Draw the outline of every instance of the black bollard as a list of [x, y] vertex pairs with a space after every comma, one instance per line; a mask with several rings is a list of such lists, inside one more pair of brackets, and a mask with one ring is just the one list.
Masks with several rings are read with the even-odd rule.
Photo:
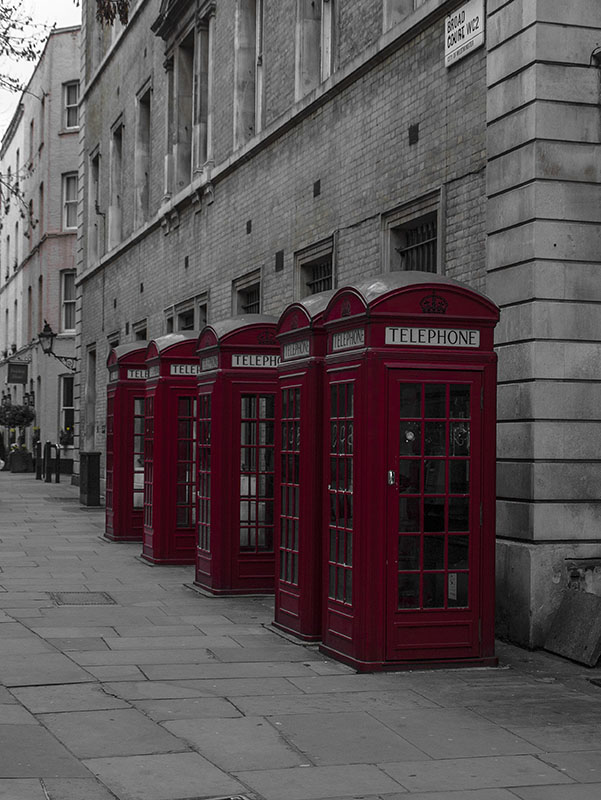
[[50, 441], [47, 441], [44, 445], [44, 454], [43, 458], [44, 462], [44, 480], [48, 483], [52, 481], [51, 460], [51, 451], [52, 445]]

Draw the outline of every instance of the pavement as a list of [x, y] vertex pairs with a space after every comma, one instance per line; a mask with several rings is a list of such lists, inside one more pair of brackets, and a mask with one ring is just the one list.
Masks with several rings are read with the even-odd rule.
[[236, 797], [258, 800], [595, 800], [601, 799], [601, 687], [590, 682], [601, 673], [541, 651], [533, 653], [498, 642], [499, 668], [425, 671], [362, 675], [320, 654], [315, 646], [289, 640], [272, 628], [273, 599], [207, 597], [185, 586], [193, 581], [193, 567], [149, 566], [139, 559], [140, 545], [104, 541], [104, 510], [80, 508], [77, 490], [67, 482], [48, 484], [5, 472], [0, 474], [0, 800], [193, 800]]

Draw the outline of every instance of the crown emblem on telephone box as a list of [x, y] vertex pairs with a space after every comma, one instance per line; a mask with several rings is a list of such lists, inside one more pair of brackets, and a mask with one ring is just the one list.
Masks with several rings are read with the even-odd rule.
[[427, 295], [419, 302], [423, 313], [443, 314], [447, 311], [448, 303], [446, 299], [432, 291], [431, 295]]

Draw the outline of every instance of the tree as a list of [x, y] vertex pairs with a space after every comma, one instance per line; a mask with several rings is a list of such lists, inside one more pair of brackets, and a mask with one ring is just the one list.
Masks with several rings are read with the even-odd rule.
[[[36, 61], [40, 54], [47, 30], [47, 26], [36, 22], [29, 15], [24, 12], [22, 0], [2, 0], [0, 7], [0, 59], [11, 61]], [[0, 70], [0, 86], [11, 91], [22, 91], [24, 87], [19, 79]]]
[[97, 11], [96, 16], [98, 21], [103, 24], [112, 25], [117, 17], [122, 24], [126, 25], [128, 20], [130, 0], [96, 0], [97, 6]]

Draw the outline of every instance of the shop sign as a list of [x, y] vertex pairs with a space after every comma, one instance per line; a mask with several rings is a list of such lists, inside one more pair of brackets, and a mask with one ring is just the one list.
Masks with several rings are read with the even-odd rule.
[[170, 376], [195, 376], [201, 373], [201, 364], [192, 364], [178, 363], [170, 365]]
[[280, 362], [280, 355], [258, 354], [250, 354], [232, 354], [232, 360], [231, 362], [232, 368], [275, 368]]
[[136, 369], [127, 369], [127, 379], [147, 380], [148, 376], [148, 370], [141, 368]]
[[8, 374], [7, 383], [12, 384], [27, 384], [28, 374], [28, 363], [22, 363], [8, 362]]
[[310, 352], [310, 339], [303, 339], [298, 341], [288, 343], [284, 345], [282, 353], [283, 357], [283, 360], [291, 360], [309, 356]]
[[364, 328], [358, 328], [335, 333], [332, 334], [332, 351], [338, 351], [364, 346], [365, 342], [365, 332]]
[[385, 344], [394, 345], [465, 347], [478, 348], [480, 344], [480, 334], [478, 330], [461, 329], [398, 327], [385, 327]]
[[474, 50], [484, 44], [485, 26], [484, 0], [469, 0], [445, 18], [445, 66], [449, 67], [469, 54]]
[[217, 355], [202, 358], [201, 363], [201, 371], [203, 372], [217, 369], [219, 364], [218, 357]]

